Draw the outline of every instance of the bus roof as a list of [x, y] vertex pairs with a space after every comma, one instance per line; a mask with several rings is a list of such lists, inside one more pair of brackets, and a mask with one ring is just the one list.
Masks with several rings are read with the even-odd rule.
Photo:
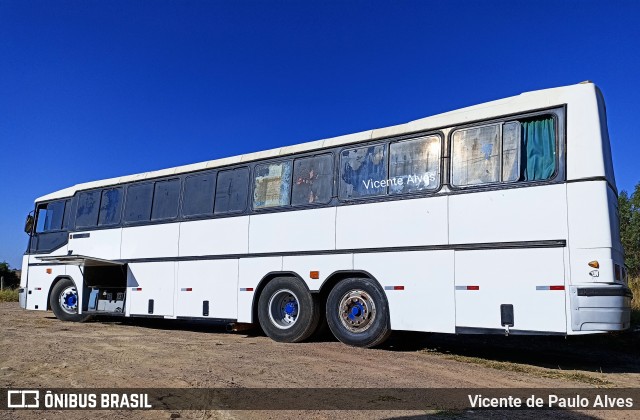
[[521, 93], [520, 95], [497, 100], [459, 109], [419, 119], [402, 124], [350, 134], [267, 150], [170, 168], [78, 184], [37, 198], [36, 202], [46, 201], [73, 196], [77, 191], [116, 185], [141, 180], [163, 177], [264, 159], [344, 145], [451, 126], [508, 114], [560, 105], [568, 103], [570, 98], [575, 100], [577, 96], [592, 94], [596, 88], [593, 83], [587, 81], [573, 85]]

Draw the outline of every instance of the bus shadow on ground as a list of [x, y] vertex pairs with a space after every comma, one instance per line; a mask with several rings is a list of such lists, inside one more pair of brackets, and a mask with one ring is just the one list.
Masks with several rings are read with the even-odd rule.
[[[477, 410], [455, 411], [444, 410], [429, 414], [412, 416], [390, 417], [386, 420], [414, 420], [431, 419], [436, 420], [440, 419], [445, 420], [454, 418], [459, 419], [534, 419], [542, 417], [542, 412], [533, 410]], [[567, 410], [544, 410], [544, 416], [550, 416], [555, 419], [578, 420], [596, 419], [599, 418], [585, 414]]]
[[[454, 359], [459, 358], [473, 362], [508, 362], [559, 370], [580, 370], [607, 373], [640, 373], [640, 329], [637, 325], [627, 332], [576, 336], [477, 335], [463, 335], [396, 331], [377, 349], [398, 352], [421, 352], [447, 355]], [[163, 330], [178, 330], [205, 333], [234, 333], [250, 338], [266, 336], [258, 326], [242, 331], [229, 331], [226, 324], [208, 321], [186, 320], [173, 320], [150, 318], [127, 318], [95, 317], [93, 322], [109, 323], [113, 322], [145, 328]], [[326, 327], [306, 341], [319, 343], [337, 341]]]
[[395, 332], [381, 348], [394, 351], [409, 352], [421, 351], [444, 354], [452, 357], [461, 356], [461, 360], [478, 361], [508, 362], [561, 370], [580, 370], [607, 373], [640, 373], [640, 359], [638, 351], [640, 347], [640, 329], [636, 326], [634, 330], [622, 333], [575, 336], [529, 336], [429, 334], [408, 332]]

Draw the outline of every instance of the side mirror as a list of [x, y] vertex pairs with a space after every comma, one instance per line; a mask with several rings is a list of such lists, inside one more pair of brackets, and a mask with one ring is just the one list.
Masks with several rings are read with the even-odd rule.
[[30, 213], [27, 217], [25, 224], [24, 231], [31, 236], [33, 231], [34, 223], [34, 216], [31, 214]]

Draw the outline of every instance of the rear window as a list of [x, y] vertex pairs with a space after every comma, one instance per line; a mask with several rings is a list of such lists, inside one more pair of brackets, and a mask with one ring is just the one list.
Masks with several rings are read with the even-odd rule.
[[452, 164], [451, 183], [455, 186], [469, 186], [485, 184], [545, 180], [551, 178], [556, 170], [556, 142], [555, 121], [552, 116], [545, 115], [536, 117], [457, 130], [452, 135]]

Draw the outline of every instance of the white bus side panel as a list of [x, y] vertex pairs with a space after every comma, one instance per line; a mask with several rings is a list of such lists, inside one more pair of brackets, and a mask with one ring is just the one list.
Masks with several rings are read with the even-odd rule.
[[[27, 293], [26, 309], [39, 310], [47, 310], [48, 301], [47, 301], [52, 282], [53, 282], [56, 277], [66, 274], [66, 265], [52, 265], [50, 266], [29, 266], [29, 273]], [[52, 271], [47, 274], [47, 270]]]
[[382, 286], [404, 286], [404, 290], [385, 290], [389, 305], [391, 320], [391, 328], [395, 330], [424, 331], [455, 333], [454, 266], [454, 250], [443, 251], [397, 252], [361, 254], [354, 255], [354, 269], [367, 271], [375, 277]]
[[447, 197], [428, 197], [430, 198], [383, 202], [349, 206], [337, 207], [336, 234], [336, 249], [346, 249], [427, 245], [439, 245], [448, 243], [447, 222], [448, 218], [447, 207]]
[[[153, 263], [132, 263], [128, 265], [127, 280], [127, 299], [126, 306], [127, 310], [126, 315], [153, 315], [174, 316], [175, 262], [155, 262]], [[149, 300], [153, 299], [153, 312], [149, 314]]]
[[122, 239], [121, 258], [125, 259], [140, 258], [149, 258], [176, 257], [178, 253], [179, 223], [166, 223], [162, 224], [123, 228]]
[[[288, 271], [296, 273], [304, 280], [311, 291], [318, 291], [326, 279], [334, 272], [344, 270], [351, 270], [353, 267], [353, 254], [337, 254], [335, 255], [290, 256], [283, 257], [283, 271]], [[319, 279], [311, 279], [310, 274], [311, 271], [317, 271]]]
[[[624, 255], [620, 247], [619, 226], [617, 211], [617, 198], [607, 185], [606, 181], [588, 181], [567, 184], [567, 198], [569, 205], [569, 215], [568, 220], [571, 237], [570, 245], [572, 284], [596, 282], [612, 283], [616, 282], [615, 274], [615, 265], [624, 266]], [[596, 270], [587, 264], [592, 261], [598, 261], [600, 269]], [[621, 277], [617, 282], [623, 283]]]
[[449, 197], [450, 221], [449, 227], [450, 243], [455, 244], [549, 240], [562, 240], [568, 237], [567, 229], [566, 188], [564, 184], [550, 185], [454, 195]]
[[[511, 304], [514, 310], [514, 325], [511, 329], [530, 331], [557, 332], [566, 332], [565, 290], [541, 289], [548, 286], [565, 286], [564, 275], [563, 248], [536, 248], [534, 249], [506, 249], [463, 251], [456, 251], [455, 256], [456, 314], [456, 327], [463, 327], [502, 329], [500, 305]], [[463, 290], [469, 286], [477, 286], [479, 290]]]
[[[83, 232], [75, 232], [71, 234], [68, 244], [68, 249], [71, 254], [87, 256], [109, 260], [120, 259], [121, 251], [122, 228], [106, 229]], [[81, 233], [88, 235], [88, 237], [72, 238]]]
[[276, 213], [257, 215], [250, 215], [249, 232], [249, 253], [255, 253], [327, 250], [335, 249], [335, 220], [336, 208], [326, 208]]
[[252, 309], [253, 299], [257, 287], [259, 283], [268, 273], [273, 272], [282, 271], [283, 257], [264, 257], [262, 258], [244, 258], [239, 260], [238, 302], [238, 322], [257, 322], [257, 319], [252, 321]]
[[[47, 310], [47, 301], [50, 288], [52, 283], [56, 277], [66, 274], [66, 266], [62, 265], [55, 265], [35, 265], [29, 266], [28, 273], [23, 273], [23, 277], [28, 275], [26, 295], [26, 309], [37, 310]], [[27, 260], [29, 264], [43, 264], [37, 257], [46, 256], [58, 256], [67, 254], [67, 246], [66, 244], [48, 254], [29, 255]], [[51, 273], [47, 273], [47, 269], [51, 269]]]
[[246, 216], [182, 222], [180, 228], [180, 237], [179, 250], [180, 256], [195, 256], [210, 255], [233, 254], [244, 254], [248, 253], [248, 239], [249, 217]]
[[238, 259], [229, 259], [227, 260], [201, 261], [184, 261], [178, 263], [178, 279], [176, 291], [177, 295], [175, 316], [203, 317], [203, 301], [209, 301], [209, 318], [237, 319], [238, 269]]
[[[611, 218], [609, 212], [611, 211], [608, 199], [608, 188], [605, 180], [595, 182], [579, 182], [567, 184], [567, 199], [570, 204], [568, 221], [571, 234], [571, 247], [580, 248], [611, 248], [613, 243], [612, 232], [614, 227], [610, 225]], [[621, 243], [616, 235], [616, 243]]]

